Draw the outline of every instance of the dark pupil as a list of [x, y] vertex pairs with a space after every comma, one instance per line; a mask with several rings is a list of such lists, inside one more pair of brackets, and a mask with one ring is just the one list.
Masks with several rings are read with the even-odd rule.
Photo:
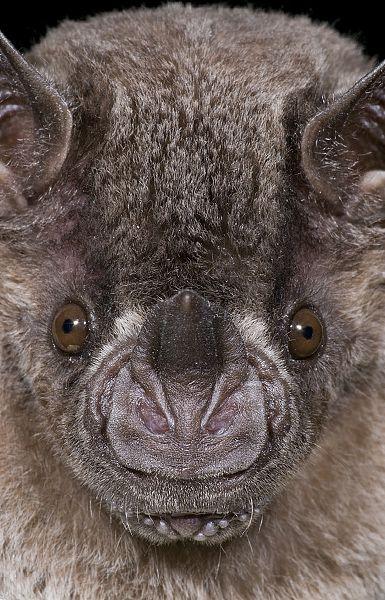
[[303, 335], [303, 336], [306, 340], [310, 340], [313, 336], [313, 329], [310, 325], [303, 327], [302, 331]]
[[63, 322], [62, 329], [65, 334], [67, 334], [71, 333], [74, 327], [74, 321], [71, 319], [67, 319]]

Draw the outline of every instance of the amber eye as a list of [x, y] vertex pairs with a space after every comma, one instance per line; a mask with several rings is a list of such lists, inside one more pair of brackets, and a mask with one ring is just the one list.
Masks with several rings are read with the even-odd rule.
[[308, 308], [300, 308], [294, 315], [290, 324], [289, 339], [289, 349], [292, 356], [297, 359], [305, 359], [315, 354], [320, 347], [324, 339], [324, 332], [322, 323], [313, 311]]
[[87, 316], [85, 311], [81, 306], [71, 303], [62, 307], [56, 314], [52, 323], [52, 334], [56, 346], [66, 353], [75, 354], [81, 351], [86, 341], [89, 332]]

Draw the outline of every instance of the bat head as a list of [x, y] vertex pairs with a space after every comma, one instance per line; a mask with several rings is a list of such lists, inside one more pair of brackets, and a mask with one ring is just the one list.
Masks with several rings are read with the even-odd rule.
[[[184, 539], [202, 543], [221, 543], [250, 527], [301, 466], [326, 429], [349, 408], [349, 394], [377, 385], [382, 359], [380, 315], [384, 308], [383, 234], [385, 189], [385, 65], [380, 66], [353, 86], [368, 66], [355, 45], [305, 21], [257, 13], [208, 10], [206, 22], [195, 12], [203, 32], [200, 44], [181, 24], [190, 8], [137, 12], [134, 21], [120, 15], [100, 17], [83, 24], [67, 24], [47, 37], [26, 62], [2, 36], [0, 43], [0, 223], [2, 275], [0, 289], [2, 368], [6, 376], [4, 399], [20, 412], [27, 404], [35, 427], [49, 443], [56, 458], [133, 533], [160, 544]], [[274, 23], [281, 29], [266, 53], [261, 61], [261, 33]], [[239, 17], [243, 33], [228, 39]], [[295, 37], [305, 30], [304, 44], [298, 51]], [[14, 401], [15, 382], [23, 382], [19, 400]], [[245, 57], [242, 44], [247, 37], [250, 50]], [[212, 35], [203, 31], [210, 19]]]

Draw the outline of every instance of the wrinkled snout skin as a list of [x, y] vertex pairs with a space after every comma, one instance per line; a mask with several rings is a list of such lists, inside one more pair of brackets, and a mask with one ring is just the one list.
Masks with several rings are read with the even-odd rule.
[[289, 395], [284, 383], [279, 385], [278, 375], [266, 356], [249, 353], [239, 333], [229, 317], [220, 307], [210, 303], [191, 290], [185, 290], [159, 304], [144, 323], [132, 351], [117, 350], [109, 355], [102, 377], [96, 377], [90, 409], [91, 422], [120, 462], [128, 469], [143, 473], [185, 479], [201, 479], [208, 476], [241, 474], [257, 461], [262, 461], [273, 447], [277, 448], [295, 421]]
[[104, 14], [79, 23], [65, 22], [52, 31], [24, 57], [0, 34], [0, 598], [7, 600], [343, 600], [379, 600], [385, 595], [385, 539], [384, 296], [385, 64], [375, 68], [356, 43], [309, 19], [247, 9], [174, 5]]

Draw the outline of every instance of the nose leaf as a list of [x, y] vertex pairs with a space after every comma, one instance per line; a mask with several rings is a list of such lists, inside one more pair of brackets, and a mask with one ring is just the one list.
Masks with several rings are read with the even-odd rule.
[[192, 433], [192, 426], [199, 427], [203, 407], [209, 404], [213, 390], [223, 369], [225, 359], [224, 324], [226, 317], [223, 310], [191, 290], [184, 290], [156, 306], [143, 326], [133, 353], [131, 362], [132, 370], [136, 379], [147, 393], [149, 401], [145, 410], [140, 410], [142, 421], [151, 432], [165, 433], [171, 429], [171, 421], [179, 423]]
[[221, 368], [222, 361], [219, 332], [222, 316], [210, 303], [193, 291], [187, 290], [179, 293], [168, 301], [164, 302], [156, 319], [159, 330], [159, 343], [158, 350], [154, 357], [154, 366], [161, 378], [186, 379], [201, 376], [211, 376], [214, 380]]

